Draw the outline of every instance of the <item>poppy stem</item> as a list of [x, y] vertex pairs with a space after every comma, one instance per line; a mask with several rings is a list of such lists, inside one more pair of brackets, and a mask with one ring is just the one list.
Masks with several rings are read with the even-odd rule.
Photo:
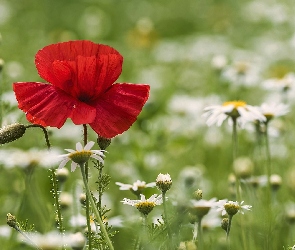
[[48, 150], [50, 150], [51, 146], [49, 139], [48, 133], [46, 129], [46, 128], [41, 125], [35, 124], [31, 124], [33, 125], [27, 125], [26, 128], [37, 127], [42, 129], [44, 134], [45, 139], [47, 146]]
[[84, 184], [86, 191], [87, 196], [89, 199], [91, 203], [94, 214], [96, 219], [100, 226], [100, 229], [108, 246], [110, 250], [114, 250], [114, 248], [106, 230], [105, 226], [102, 220], [99, 212], [93, 199], [92, 194], [91, 194], [88, 186], [88, 182], [85, 173], [84, 164], [80, 164], [80, 167], [83, 179]]

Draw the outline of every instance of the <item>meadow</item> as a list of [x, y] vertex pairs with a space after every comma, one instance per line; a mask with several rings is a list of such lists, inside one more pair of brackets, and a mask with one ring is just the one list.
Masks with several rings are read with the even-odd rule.
[[[295, 160], [294, 156], [295, 126], [295, 8], [292, 0], [246, 0], [242, 1], [224, 0], [168, 0], [127, 0], [58, 0], [0, 0], [0, 139], [1, 143], [0, 158], [0, 242], [2, 250], [29, 249], [57, 250], [62, 249], [117, 249], [124, 250], [139, 249], [220, 250], [227, 249], [260, 250], [295, 249]], [[97, 142], [98, 136], [92, 127], [81, 122], [77, 125], [70, 119], [59, 129], [53, 126], [33, 126], [19, 106], [13, 86], [17, 82], [49, 82], [36, 71], [35, 55], [41, 49], [54, 43], [82, 40], [110, 46], [124, 57], [122, 72], [115, 82], [150, 85], [149, 96], [136, 120], [129, 129], [110, 135], [111, 140]], [[73, 172], [69, 162], [57, 171], [62, 159], [57, 156], [69, 153], [65, 149], [75, 149], [79, 141], [84, 147], [87, 141], [95, 142], [92, 150], [107, 150], [91, 152], [96, 157], [80, 161]], [[80, 170], [84, 167], [88, 168], [86, 184]], [[96, 214], [91, 198], [92, 196], [100, 218]], [[61, 105], [55, 111], [56, 115], [63, 110]], [[17, 128], [7, 126], [18, 123]], [[87, 192], [86, 186], [90, 189], [91, 195]]]

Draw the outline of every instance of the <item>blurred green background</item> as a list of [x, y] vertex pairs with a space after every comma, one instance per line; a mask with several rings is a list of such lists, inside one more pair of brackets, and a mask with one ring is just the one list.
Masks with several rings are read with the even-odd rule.
[[[228, 186], [228, 176], [232, 171], [232, 155], [231, 128], [225, 124], [219, 128], [206, 126], [202, 113], [205, 106], [221, 104], [225, 101], [241, 99], [252, 105], [259, 105], [265, 101], [285, 102], [290, 105], [290, 113], [285, 117], [273, 123], [274, 135], [270, 140], [272, 152], [272, 171], [283, 178], [277, 201], [281, 208], [275, 216], [279, 222], [274, 240], [274, 249], [281, 249], [294, 244], [293, 225], [289, 225], [284, 219], [284, 205], [294, 201], [294, 131], [294, 81], [286, 92], [264, 88], [264, 82], [271, 78], [282, 79], [286, 74], [295, 72], [295, 30], [294, 5], [292, 0], [246, 0], [242, 1], [226, 0], [139, 0], [23, 0], [0, 0], [0, 57], [5, 62], [1, 73], [2, 111], [2, 125], [17, 122], [27, 123], [24, 114], [16, 108], [17, 104], [11, 92], [13, 82], [45, 81], [39, 77], [34, 64], [34, 56], [38, 50], [49, 44], [64, 41], [81, 39], [109, 45], [118, 50], [124, 57], [123, 70], [118, 82], [145, 83], [150, 84], [151, 92], [149, 100], [138, 119], [131, 129], [113, 139], [106, 158], [104, 171], [112, 176], [105, 202], [111, 210], [109, 217], [139, 215], [135, 208], [123, 206], [120, 202], [123, 198], [137, 198], [126, 191], [120, 191], [114, 182], [133, 183], [138, 179], [148, 182], [154, 181], [159, 173], [169, 173], [173, 179], [172, 197], [181, 195], [182, 186], [188, 176], [193, 176], [193, 189], [202, 188], [205, 200], [214, 197], [219, 199], [230, 198]], [[17, 214], [20, 220], [29, 219], [29, 224], [34, 224], [36, 230], [44, 233], [53, 229], [54, 213], [50, 191], [49, 171], [44, 168], [35, 168], [31, 176], [27, 170], [19, 167], [7, 167], [2, 162], [0, 180], [0, 225], [6, 225], [6, 213]], [[256, 149], [254, 129], [239, 130], [239, 156], [249, 156], [254, 162], [254, 175], [264, 175], [262, 155]], [[75, 143], [82, 140], [82, 128], [78, 128], [69, 121], [61, 130], [50, 128], [52, 146], [61, 149], [75, 147]], [[6, 150], [18, 148], [26, 151], [32, 148], [47, 150], [41, 132], [32, 130], [19, 140], [1, 147], [4, 157]], [[117, 228], [120, 232], [115, 236], [115, 249], [128, 249], [129, 234], [128, 229]], [[212, 231], [209, 249], [223, 249], [219, 239], [225, 235], [217, 228]], [[81, 173], [71, 173], [63, 190], [73, 193]], [[16, 241], [14, 236], [0, 238], [8, 249], [26, 249], [7, 242], [11, 240]], [[263, 235], [253, 244], [251, 249], [263, 249]], [[91, 179], [94, 191], [96, 174], [93, 168]], [[157, 191], [148, 188], [145, 194], [149, 196]], [[95, 134], [90, 131], [90, 140], [96, 140]], [[256, 231], [254, 222], [249, 230]], [[67, 210], [65, 216], [70, 217], [71, 210]]]

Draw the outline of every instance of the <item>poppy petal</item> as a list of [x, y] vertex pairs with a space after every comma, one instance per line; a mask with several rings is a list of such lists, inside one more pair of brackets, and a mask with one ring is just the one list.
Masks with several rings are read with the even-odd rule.
[[93, 99], [113, 84], [118, 78], [122, 70], [123, 57], [116, 50], [109, 46], [95, 43], [88, 41], [69, 41], [71, 42], [66, 42], [49, 45], [38, 51], [35, 58], [36, 67], [40, 76], [50, 83], [76, 98], [81, 98], [82, 101], [95, 95]]
[[90, 125], [96, 133], [103, 137], [107, 138], [111, 138], [126, 131], [136, 120], [144, 105], [148, 98], [150, 89], [149, 85], [137, 84], [131, 84], [124, 83], [120, 84], [115, 84], [106, 92], [99, 98], [97, 102], [93, 104], [96, 108], [97, 115], [94, 121]]
[[85, 124], [93, 122], [96, 115], [96, 109], [75, 99], [51, 85], [43, 83], [33, 82], [21, 82], [19, 83], [14, 83], [13, 87], [20, 109], [26, 112], [27, 118], [30, 122], [44, 126], [50, 126], [60, 128], [65, 122], [67, 118], [71, 118], [74, 124]]

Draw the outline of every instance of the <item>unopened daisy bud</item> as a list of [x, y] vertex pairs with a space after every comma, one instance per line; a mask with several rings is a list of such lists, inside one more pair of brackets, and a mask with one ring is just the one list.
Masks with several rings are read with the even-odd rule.
[[62, 183], [64, 183], [67, 179], [69, 175], [69, 170], [67, 168], [63, 168], [61, 169], [57, 169], [56, 172], [56, 176], [58, 181]]
[[157, 177], [156, 181], [156, 185], [158, 189], [162, 191], [164, 193], [165, 193], [170, 189], [172, 184], [172, 180], [169, 174], [168, 173], [166, 174], [162, 174], [160, 173]]
[[71, 205], [73, 201], [72, 195], [70, 195], [70, 194], [66, 192], [62, 192], [60, 195], [59, 200], [60, 198], [60, 205], [62, 209], [66, 209], [71, 206]]
[[201, 200], [203, 195], [203, 194], [202, 190], [199, 189], [195, 191], [194, 194], [194, 198], [197, 200]]
[[23, 124], [16, 123], [14, 124], [8, 125], [1, 128], [0, 131], [0, 144], [3, 144], [11, 142], [20, 138], [25, 134], [26, 128]]
[[105, 150], [111, 143], [111, 139], [105, 138], [100, 136], [97, 138], [97, 142], [101, 150]]
[[236, 159], [233, 164], [233, 168], [236, 176], [243, 179], [250, 177], [252, 175], [254, 167], [254, 165], [250, 158], [246, 157], [240, 157]]
[[86, 203], [86, 195], [87, 194], [84, 193], [80, 194], [79, 200], [82, 205], [85, 205]]
[[274, 190], [272, 191], [277, 191], [280, 187], [282, 183], [282, 179], [281, 176], [274, 174], [272, 176], [271, 174], [270, 180], [271, 188]]
[[227, 232], [228, 227], [229, 223], [229, 218], [223, 218], [221, 222], [221, 228]]

